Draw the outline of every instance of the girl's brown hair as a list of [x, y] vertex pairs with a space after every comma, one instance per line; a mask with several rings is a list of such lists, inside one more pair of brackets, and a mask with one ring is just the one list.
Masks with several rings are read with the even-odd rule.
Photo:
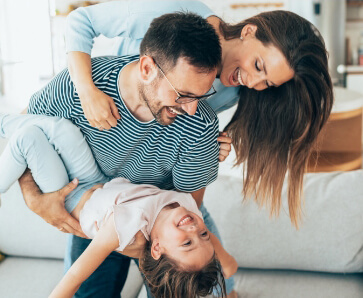
[[285, 11], [272, 11], [259, 14], [235, 25], [230, 25], [221, 21], [219, 29], [226, 40], [239, 38], [243, 27], [247, 24], [253, 24], [257, 26], [256, 37], [265, 46], [273, 45], [282, 52], [294, 73], [294, 78], [279, 87], [258, 91], [244, 87], [240, 88], [240, 98], [236, 112], [226, 128], [233, 141], [237, 156], [236, 165], [243, 163], [244, 183], [243, 193], [245, 198], [253, 195], [260, 206], [269, 204], [272, 215], [278, 215], [281, 207], [281, 192], [286, 173], [288, 173], [288, 202], [291, 221], [297, 228], [301, 220], [301, 200], [304, 174], [307, 168], [309, 158], [318, 135], [329, 116], [332, 108], [333, 102], [332, 82], [328, 70], [328, 58], [324, 42], [318, 30], [309, 22], [303, 18], [291, 12]]
[[225, 297], [225, 284], [221, 266], [215, 255], [201, 270], [196, 271], [185, 268], [181, 268], [173, 259], [164, 254], [157, 260], [154, 259], [151, 254], [151, 242], [147, 242], [144, 249], [143, 257], [139, 259], [139, 267], [144, 276], [144, 278], [153, 296], [159, 298], [187, 298], [204, 297], [211, 294], [215, 288], [220, 297]]

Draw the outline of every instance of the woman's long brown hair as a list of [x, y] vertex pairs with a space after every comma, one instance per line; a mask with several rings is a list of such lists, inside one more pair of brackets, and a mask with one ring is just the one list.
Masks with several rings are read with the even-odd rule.
[[329, 117], [333, 103], [332, 83], [328, 70], [328, 62], [327, 53], [324, 42], [317, 29], [305, 19], [291, 12], [285, 11], [273, 11], [262, 13], [235, 25], [230, 25], [221, 21], [219, 29], [226, 40], [240, 38], [242, 28], [247, 24], [257, 25], [256, 38], [266, 46], [273, 45], [281, 51], [294, 71], [294, 78], [279, 87], [258, 91], [244, 87], [240, 88], [240, 98], [236, 112], [226, 128], [233, 141], [237, 156], [236, 165], [243, 163], [244, 182], [243, 193], [245, 198], [254, 196], [260, 206], [266, 205], [270, 206], [271, 215], [278, 215], [281, 207], [281, 196], [283, 183], [288, 172], [288, 202], [290, 219], [294, 226], [298, 228], [301, 218], [302, 210], [301, 206], [304, 174], [307, 168], [309, 158], [319, 133]]

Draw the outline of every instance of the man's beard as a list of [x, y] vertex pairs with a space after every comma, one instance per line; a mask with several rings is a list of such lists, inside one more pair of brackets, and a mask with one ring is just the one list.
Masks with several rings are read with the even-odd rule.
[[141, 99], [145, 102], [155, 119], [158, 123], [165, 126], [170, 125], [175, 121], [175, 118], [165, 117], [163, 117], [163, 112], [166, 108], [166, 107], [162, 105], [161, 101], [155, 98], [154, 92], [150, 91], [152, 90], [156, 90], [157, 86], [153, 84], [148, 88], [143, 85], [139, 84], [138, 88], [139, 94], [140, 99]]

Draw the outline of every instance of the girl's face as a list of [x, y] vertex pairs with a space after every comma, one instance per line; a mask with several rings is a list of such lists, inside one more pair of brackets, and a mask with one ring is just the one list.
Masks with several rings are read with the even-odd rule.
[[156, 220], [151, 233], [151, 238], [152, 244], [151, 253], [154, 259], [159, 259], [162, 254], [164, 253], [177, 262], [183, 267], [194, 270], [199, 270], [207, 264], [212, 258], [214, 254], [214, 249], [210, 239], [209, 232], [201, 218], [194, 213], [187, 210], [183, 207], [179, 207], [173, 208], [164, 208], [159, 214]]
[[256, 25], [246, 25], [241, 32], [242, 39], [235, 39], [227, 41], [222, 41], [222, 65], [219, 73], [222, 84], [227, 87], [234, 86], [238, 86], [242, 85], [259, 91], [273, 86], [277, 87], [293, 78], [294, 72], [290, 67], [286, 59], [280, 50], [273, 45], [265, 46], [254, 36], [257, 29]]

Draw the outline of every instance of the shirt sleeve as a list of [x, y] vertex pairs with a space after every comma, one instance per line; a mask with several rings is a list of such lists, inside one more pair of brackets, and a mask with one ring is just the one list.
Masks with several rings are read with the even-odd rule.
[[79, 51], [90, 54], [93, 46], [93, 39], [101, 34], [109, 38], [119, 37], [119, 42], [115, 54], [120, 55], [138, 54], [138, 47], [150, 24], [153, 19], [164, 14], [182, 10], [196, 13], [205, 18], [215, 14], [206, 5], [198, 1], [165, 1], [113, 1], [92, 6], [79, 8], [69, 14], [67, 18], [66, 31], [66, 47], [67, 53], [71, 51]]
[[219, 145], [217, 139], [219, 133], [218, 130], [218, 118], [215, 118], [212, 122], [206, 125], [205, 129], [202, 133], [199, 138], [195, 139], [193, 143], [180, 152], [178, 161], [173, 168], [172, 172], [173, 176], [173, 182], [176, 189], [185, 192], [192, 192], [205, 187], [217, 179], [218, 171], [218, 167]]
[[[134, 241], [136, 233], [141, 230], [145, 230], [144, 227], [148, 225], [148, 222], [146, 221], [142, 210], [138, 208], [129, 207], [121, 204], [122, 205], [113, 206], [114, 217], [114, 221], [116, 232], [118, 236], [119, 242], [119, 246], [116, 251], [123, 251], [127, 245], [131, 244]], [[149, 239], [147, 234], [146, 236], [144, 232], [144, 234], [147, 240]]]
[[216, 94], [212, 96], [205, 100], [210, 106], [214, 111], [217, 114], [222, 112], [230, 108], [236, 104], [238, 104], [237, 103], [239, 99], [239, 93], [240, 87], [225, 87], [220, 81], [220, 79], [215, 79], [214, 84], [213, 84], [217, 92]]
[[75, 89], [73, 84], [70, 79], [68, 69], [65, 69], [57, 75], [43, 88], [31, 96], [27, 112], [29, 114], [38, 114], [50, 116], [56, 116], [68, 119], [70, 119], [73, 111], [75, 107], [75, 101], [78, 101], [78, 106], [80, 106], [79, 98], [75, 96]]

